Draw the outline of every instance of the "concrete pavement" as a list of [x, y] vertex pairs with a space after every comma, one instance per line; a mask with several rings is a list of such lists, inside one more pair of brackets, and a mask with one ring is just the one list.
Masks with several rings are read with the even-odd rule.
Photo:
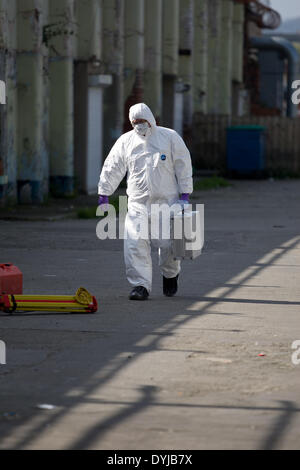
[[[291, 362], [293, 340], [300, 340], [300, 189], [299, 180], [282, 181], [235, 181], [232, 188], [196, 193], [193, 202], [205, 203], [205, 250], [198, 260], [184, 263], [178, 295], [172, 299], [162, 296], [161, 276], [153, 253], [154, 277], [153, 293], [147, 302], [129, 302], [129, 289], [124, 271], [122, 241], [99, 241], [95, 234], [97, 220], [64, 219], [53, 221], [0, 220], [1, 261], [15, 263], [24, 272], [24, 293], [74, 293], [79, 286], [84, 286], [98, 298], [99, 312], [93, 315], [23, 314], [8, 316], [0, 314], [0, 339], [6, 342], [8, 364], [0, 366], [0, 449], [298, 449], [300, 440], [300, 366]], [[55, 408], [45, 411], [36, 407], [40, 404], [53, 404]]]

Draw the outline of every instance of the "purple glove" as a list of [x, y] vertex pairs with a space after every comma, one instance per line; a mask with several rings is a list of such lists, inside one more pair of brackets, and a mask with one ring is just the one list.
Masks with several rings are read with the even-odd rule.
[[185, 193], [184, 192], [181, 196], [180, 200], [185, 202], [185, 203], [189, 204], [189, 194]]
[[184, 210], [186, 205], [188, 205], [190, 204], [189, 199], [189, 194], [185, 193], [183, 193], [180, 198], [177, 202], [177, 203], [181, 208], [181, 210]]
[[109, 199], [109, 197], [108, 196], [100, 195], [98, 200], [98, 204], [104, 212], [108, 211]]
[[100, 195], [98, 201], [98, 205], [107, 204], [109, 203], [109, 200], [108, 196]]

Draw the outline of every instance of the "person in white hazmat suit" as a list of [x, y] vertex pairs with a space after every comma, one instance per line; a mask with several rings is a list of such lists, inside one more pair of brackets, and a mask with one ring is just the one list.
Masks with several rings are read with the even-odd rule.
[[191, 156], [183, 140], [177, 132], [171, 129], [157, 126], [156, 121], [149, 107], [143, 102], [130, 107], [129, 118], [134, 130], [124, 134], [116, 141], [104, 163], [100, 177], [98, 189], [99, 199], [99, 205], [103, 207], [109, 202], [108, 197], [113, 194], [126, 174], [127, 178], [128, 211], [125, 223], [124, 254], [127, 278], [133, 288], [128, 299], [135, 300], [146, 300], [152, 288], [152, 275], [151, 242], [158, 247], [160, 268], [163, 279], [163, 291], [166, 296], [174, 296], [177, 291], [177, 282], [181, 267], [180, 262], [172, 257], [170, 239], [159, 239], [155, 241], [145, 238], [135, 236], [139, 220], [150, 214], [152, 204], [166, 204], [170, 206], [175, 203], [189, 204], [189, 196], [193, 190], [192, 167]]

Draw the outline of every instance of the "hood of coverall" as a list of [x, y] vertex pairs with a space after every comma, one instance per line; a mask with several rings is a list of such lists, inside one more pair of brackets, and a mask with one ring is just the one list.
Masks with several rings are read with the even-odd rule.
[[143, 119], [149, 122], [151, 126], [152, 131], [156, 128], [156, 121], [152, 112], [148, 106], [146, 104], [142, 103], [138, 103], [130, 108], [129, 113], [129, 117], [131, 124], [134, 120], [139, 119]]

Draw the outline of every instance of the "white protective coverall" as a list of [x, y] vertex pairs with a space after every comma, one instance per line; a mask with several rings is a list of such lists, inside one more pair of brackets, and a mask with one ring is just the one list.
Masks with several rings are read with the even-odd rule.
[[[138, 220], [149, 214], [152, 203], [159, 204], [165, 203], [171, 205], [177, 202], [180, 194], [186, 193], [191, 194], [193, 190], [192, 169], [191, 156], [183, 140], [175, 130], [157, 126], [154, 116], [146, 104], [141, 103], [130, 107], [129, 118], [131, 122], [137, 119], [147, 120], [151, 126], [145, 137], [138, 134], [135, 130], [125, 133], [116, 141], [104, 163], [100, 178], [98, 189], [99, 195], [109, 196], [113, 194], [126, 174], [127, 178], [128, 211], [125, 223], [124, 255], [126, 267], [127, 279], [132, 286], [144, 286], [150, 294], [152, 286], [152, 274], [151, 243], [150, 239], [146, 239], [134, 237]], [[151, 242], [159, 249], [159, 264], [162, 275], [168, 278], [176, 277], [180, 271], [180, 261], [173, 260], [171, 253], [171, 244], [170, 240], [159, 239]]]

